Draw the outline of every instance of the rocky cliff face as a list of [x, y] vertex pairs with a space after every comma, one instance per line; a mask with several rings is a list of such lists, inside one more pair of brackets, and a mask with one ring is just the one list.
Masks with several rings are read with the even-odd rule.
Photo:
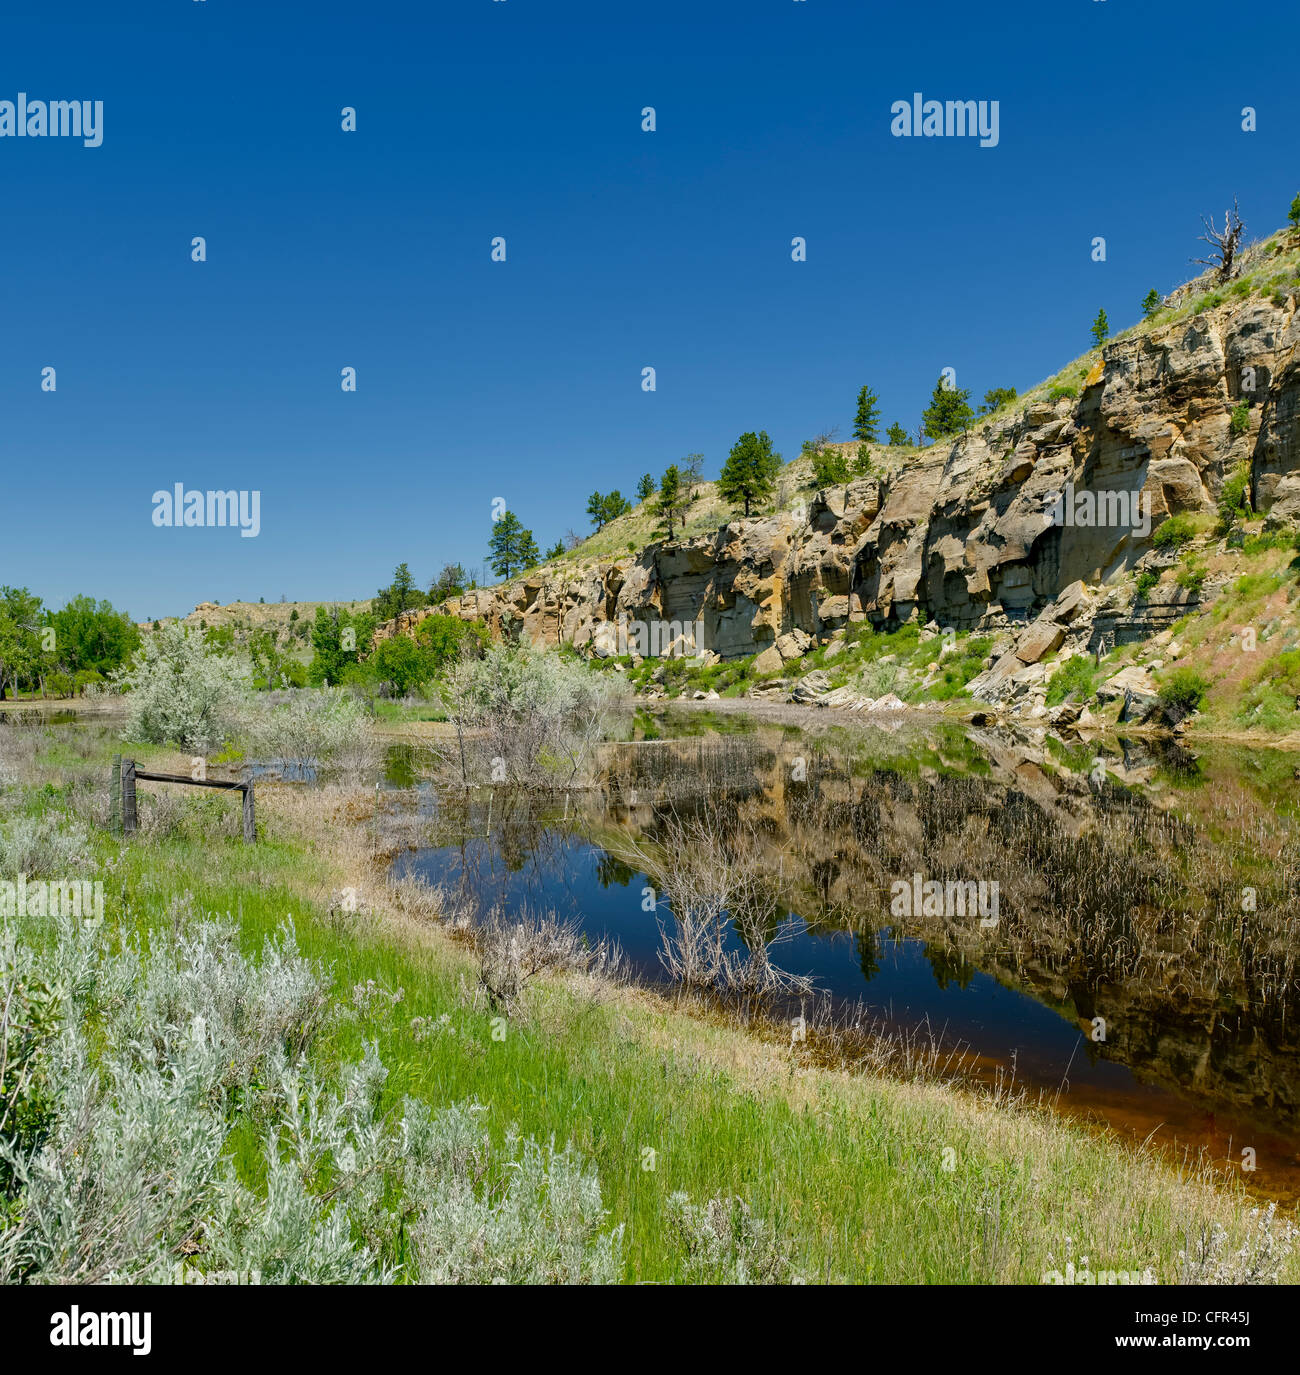
[[[729, 521], [710, 536], [651, 544], [636, 556], [605, 563], [548, 565], [498, 588], [475, 591], [436, 609], [485, 622], [499, 635], [602, 651], [598, 630], [606, 622], [703, 622], [705, 650], [724, 658], [771, 651], [766, 669], [859, 619], [888, 629], [914, 618], [961, 630], [1012, 631], [1031, 662], [1067, 640], [1094, 649], [1148, 635], [1187, 611], [1195, 596], [1170, 587], [1135, 614], [1131, 586], [1120, 586], [1126, 573], [1170, 561], [1151, 544], [1151, 535], [1169, 515], [1213, 510], [1226, 476], [1248, 464], [1254, 507], [1286, 522], [1300, 515], [1300, 320], [1293, 294], [1280, 299], [1246, 298], [1109, 344], [1073, 397], [1032, 400], [1016, 411], [910, 457], [900, 469], [821, 492], [767, 517]], [[421, 609], [380, 628], [379, 637], [408, 632], [432, 609]], [[1249, 402], [1247, 429], [1232, 425], [1234, 407]], [[1064, 495], [1071, 514], [1054, 521], [1050, 511]], [[1099, 503], [1090, 521], [1086, 493]], [[1126, 518], [1149, 508], [1149, 522]]]

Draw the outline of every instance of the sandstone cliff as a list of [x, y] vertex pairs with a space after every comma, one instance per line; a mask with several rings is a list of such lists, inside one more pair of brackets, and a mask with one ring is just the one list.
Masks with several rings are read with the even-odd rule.
[[[649, 544], [638, 555], [584, 562], [581, 551], [496, 588], [472, 591], [446, 605], [410, 612], [381, 628], [377, 638], [408, 632], [434, 609], [486, 622], [494, 634], [601, 651], [592, 641], [604, 621], [703, 621], [705, 650], [725, 658], [765, 652], [764, 671], [856, 620], [891, 628], [914, 618], [964, 630], [1012, 632], [1023, 665], [1060, 646], [1099, 649], [1152, 634], [1213, 592], [1162, 587], [1135, 612], [1129, 572], [1169, 562], [1150, 538], [1170, 514], [1212, 511], [1226, 477], [1245, 464], [1254, 508], [1284, 522], [1300, 515], [1300, 330], [1296, 288], [1205, 300], [1205, 281], [1176, 292], [1163, 318], [1112, 340], [1073, 375], [1075, 396], [1043, 388], [958, 438], [893, 460], [894, 450], [877, 450], [882, 475], [796, 497], [772, 515], [728, 521], [711, 534]], [[1047, 512], [1070, 483], [1075, 491], [1139, 496], [1150, 503], [1150, 528], [1143, 533], [1126, 523], [1061, 525]], [[1246, 427], [1232, 412], [1247, 401]]]

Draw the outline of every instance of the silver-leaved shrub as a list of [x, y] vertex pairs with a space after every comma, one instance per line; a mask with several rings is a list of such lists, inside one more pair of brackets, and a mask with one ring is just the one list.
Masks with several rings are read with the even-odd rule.
[[239, 712], [251, 689], [248, 673], [233, 657], [210, 651], [201, 633], [179, 624], [168, 624], [148, 635], [132, 662], [112, 676], [115, 687], [127, 694], [128, 718], [122, 738], [149, 743], [171, 743], [202, 753], [216, 748], [233, 735]]

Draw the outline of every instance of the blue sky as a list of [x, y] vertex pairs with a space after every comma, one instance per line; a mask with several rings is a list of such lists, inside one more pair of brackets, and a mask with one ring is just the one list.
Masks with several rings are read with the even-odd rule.
[[[401, 559], [426, 583], [447, 560], [483, 565], [494, 497], [503, 497], [544, 546], [586, 523], [585, 498], [701, 450], [711, 477], [741, 431], [765, 428], [788, 458], [805, 438], [835, 424], [848, 437], [857, 387], [871, 382], [891, 419], [913, 428], [942, 367], [973, 391], [1035, 384], [1085, 348], [1098, 306], [1117, 328], [1134, 321], [1142, 295], [1190, 277], [1200, 218], [1239, 198], [1252, 237], [1277, 229], [1300, 185], [1300, 86], [1283, 71], [1300, 38], [1300, 13], [1277, 6], [1260, 22], [1199, 0], [1055, 0], [1051, 3], [867, 5], [860, 0], [623, 0], [461, 0], [415, 4], [182, 0], [51, 4], [10, 7], [0, 26], [0, 99], [103, 100], [103, 146], [67, 139], [1, 138], [0, 439], [5, 515], [0, 582], [28, 585], [54, 605], [82, 591], [108, 597], [138, 618], [186, 613], [198, 600], [344, 599], [371, 595]], [[154, 527], [151, 495], [175, 485], [261, 491], [261, 533]], [[999, 101], [999, 142], [891, 137], [891, 103], [912, 96]], [[340, 130], [342, 107], [357, 108], [357, 132]], [[357, 392], [340, 390], [342, 367], [357, 368]], [[507, 238], [507, 262], [489, 259], [495, 235]], [[1258, 109], [1258, 130], [1242, 132], [1242, 107]], [[43, 367], [57, 368], [57, 392], [41, 392]], [[206, 238], [208, 261], [191, 262], [193, 236]], [[790, 261], [795, 235], [807, 238], [807, 262]], [[1107, 262], [1090, 260], [1095, 235], [1107, 238]], [[657, 132], [640, 130], [645, 105], [656, 107]], [[645, 366], [657, 369], [657, 391], [640, 388]]]

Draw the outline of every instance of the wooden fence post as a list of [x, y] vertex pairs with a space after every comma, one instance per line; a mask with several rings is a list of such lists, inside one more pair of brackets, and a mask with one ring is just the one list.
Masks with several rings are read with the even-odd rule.
[[122, 754], [114, 754], [111, 780], [111, 827], [114, 834], [121, 834], [122, 826]]
[[123, 835], [130, 835], [136, 832], [138, 824], [136, 802], [136, 765], [134, 760], [122, 759], [121, 771], [122, 817]]
[[254, 786], [251, 781], [244, 786], [243, 793], [243, 839], [246, 844], [256, 843], [256, 831]]

